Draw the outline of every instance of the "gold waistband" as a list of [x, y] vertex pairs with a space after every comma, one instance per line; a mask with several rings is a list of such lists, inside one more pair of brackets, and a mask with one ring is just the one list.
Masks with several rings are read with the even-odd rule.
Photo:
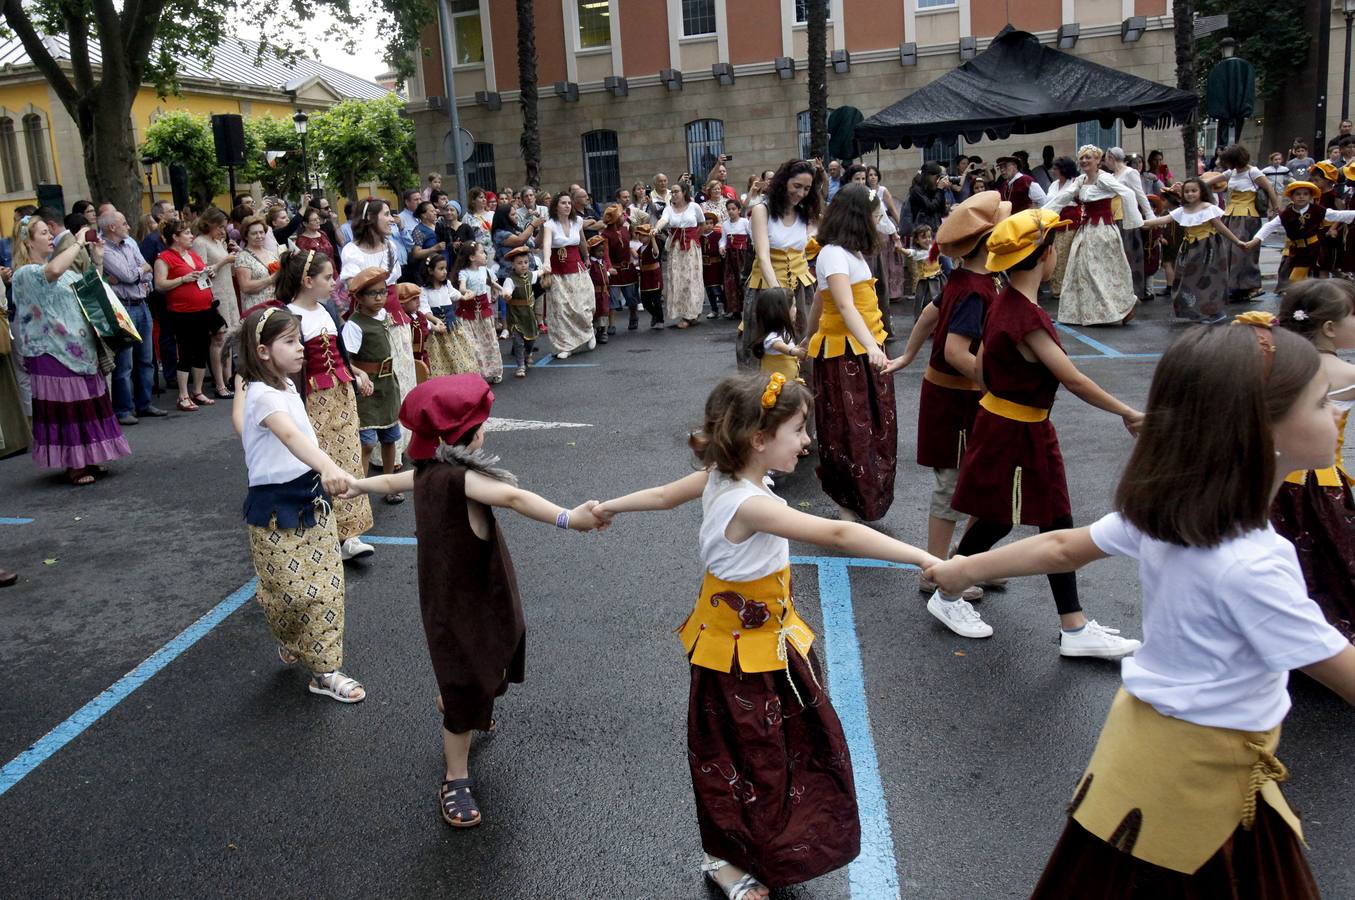
[[1259, 217], [1259, 211], [1256, 202], [1256, 191], [1231, 191], [1224, 210], [1225, 216]]
[[990, 393], [986, 393], [979, 399], [980, 406], [994, 414], [1007, 419], [1030, 424], [1039, 423], [1047, 420], [1049, 416], [1049, 410], [1026, 405], [1007, 400]]
[[809, 270], [806, 253], [800, 250], [788, 249], [770, 249], [769, 256], [773, 272], [777, 278], [777, 284], [768, 284], [763, 277], [760, 265], [754, 261], [747, 284], [748, 288], [758, 290], [779, 286], [791, 291], [800, 286], [811, 286], [815, 281]]
[[787, 666], [787, 643], [806, 656], [815, 638], [813, 633], [795, 610], [790, 589], [790, 571], [788, 566], [765, 577], [747, 582], [725, 582], [707, 571], [695, 608], [677, 631], [692, 665], [729, 673], [736, 656], [741, 671], [750, 673], [784, 670]]
[[963, 376], [944, 373], [929, 365], [924, 372], [923, 376], [924, 380], [941, 387], [954, 390], [971, 391], [978, 391], [983, 389], [978, 384]]
[[[810, 356], [816, 358], [833, 358], [845, 355], [849, 352], [858, 355], [869, 352], [849, 330], [829, 290], [821, 291], [822, 305], [818, 331], [812, 336], [807, 348]], [[853, 305], [864, 321], [866, 327], [877, 344], [883, 344], [887, 336], [884, 327], [877, 294], [875, 288], [876, 280], [872, 278], [851, 284]]]

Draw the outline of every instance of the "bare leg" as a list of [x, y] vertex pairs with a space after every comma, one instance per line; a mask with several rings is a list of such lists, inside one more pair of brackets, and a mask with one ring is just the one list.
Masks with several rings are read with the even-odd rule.
[[927, 546], [928, 552], [939, 559], [947, 559], [949, 555], [951, 542], [953, 538], [957, 523], [953, 521], [929, 515]]
[[443, 728], [444, 753], [446, 768], [444, 780], [455, 780], [469, 777], [468, 772], [468, 756], [473, 732], [452, 733]]
[[189, 399], [189, 393], [188, 389], [189, 379], [189, 373], [184, 371], [177, 371], [176, 375], [179, 397], [181, 401]]
[[226, 380], [222, 355], [225, 344], [226, 335], [224, 330], [216, 333], [212, 336], [209, 348], [208, 362], [211, 369], [216, 392], [229, 389], [229, 381]]

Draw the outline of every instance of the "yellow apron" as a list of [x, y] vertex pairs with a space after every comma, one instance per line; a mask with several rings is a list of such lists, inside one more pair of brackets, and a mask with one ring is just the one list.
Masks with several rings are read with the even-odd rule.
[[778, 284], [768, 284], [763, 277], [760, 264], [754, 258], [747, 284], [747, 289], [758, 290], [776, 287], [782, 287], [792, 292], [800, 286], [809, 286], [814, 284], [814, 279], [809, 270], [807, 257], [804, 251], [791, 249], [773, 249], [768, 252], [773, 271], [777, 278]]
[[[1350, 413], [1349, 410], [1343, 412], [1339, 421], [1338, 432], [1338, 439], [1333, 466], [1327, 468], [1311, 471], [1317, 480], [1317, 484], [1322, 487], [1339, 487], [1346, 484], [1355, 484], [1355, 480], [1344, 468], [1341, 461], [1345, 430]], [[1309, 471], [1297, 471], [1287, 475], [1284, 482], [1301, 485], [1306, 482]]]
[[1216, 233], [1212, 221], [1197, 225], [1185, 226], [1183, 230], [1184, 232], [1182, 239], [1182, 244], [1191, 244], [1208, 238]]
[[1231, 191], [1224, 210], [1224, 216], [1260, 217], [1255, 191]]
[[800, 380], [799, 359], [791, 355], [765, 353], [760, 359], [760, 370], [765, 374], [779, 373], [789, 380]]
[[[818, 331], [812, 336], [808, 345], [808, 353], [811, 358], [833, 358], [847, 355], [849, 346], [851, 354], [860, 355], [869, 352], [848, 330], [839, 310], [828, 289], [820, 292], [822, 303]], [[872, 278], [852, 284], [853, 305], [863, 319], [868, 330], [878, 345], [882, 345], [887, 337], [883, 324], [877, 295], [875, 289], [876, 280]]]
[[728, 673], [736, 656], [741, 671], [748, 673], [788, 670], [787, 647], [788, 643], [806, 658], [815, 636], [795, 610], [790, 590], [790, 571], [789, 566], [752, 582], [728, 582], [706, 572], [695, 608], [677, 631], [692, 665]]

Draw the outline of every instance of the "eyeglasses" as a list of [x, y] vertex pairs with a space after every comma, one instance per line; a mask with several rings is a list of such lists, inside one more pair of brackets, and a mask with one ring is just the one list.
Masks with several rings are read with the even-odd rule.
[[382, 297], [387, 296], [387, 291], [384, 289], [374, 289], [370, 290], [360, 291], [355, 296], [371, 298]]

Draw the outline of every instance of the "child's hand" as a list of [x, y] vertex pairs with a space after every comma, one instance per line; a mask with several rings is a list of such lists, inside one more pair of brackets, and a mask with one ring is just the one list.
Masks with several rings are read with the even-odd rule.
[[888, 362], [881, 374], [890, 375], [907, 367], [912, 361], [913, 357], [906, 355], [906, 354]]
[[430, 330], [434, 333], [444, 333], [447, 331], [447, 327], [445, 323], [436, 317], [432, 317], [430, 320]]
[[954, 597], [959, 596], [967, 588], [971, 586], [972, 582], [965, 573], [965, 567], [966, 557], [956, 556], [946, 561], [938, 561], [932, 565], [923, 567], [923, 572], [926, 578], [935, 583], [944, 594]]
[[582, 504], [569, 511], [569, 529], [580, 531], [590, 531], [605, 527], [605, 523], [595, 515], [594, 510], [598, 505], [598, 501], [592, 500]]
[[1121, 417], [1126, 428], [1130, 434], [1136, 437], [1138, 436], [1142, 427], [1144, 420], [1144, 414], [1140, 411], [1132, 409]]
[[363, 397], [370, 396], [374, 393], [374, 387], [369, 376], [365, 372], [357, 371], [357, 381], [359, 392]]
[[594, 517], [601, 523], [598, 529], [604, 529], [610, 525], [616, 513], [609, 508], [603, 503], [595, 501], [589, 501], [594, 504], [591, 511]]
[[791, 350], [791, 355], [802, 361], [807, 360], [808, 356], [807, 350], [803, 347], [796, 345]]
[[347, 496], [355, 481], [350, 474], [336, 466], [330, 466], [320, 473], [322, 486], [329, 495], [352, 499]]

